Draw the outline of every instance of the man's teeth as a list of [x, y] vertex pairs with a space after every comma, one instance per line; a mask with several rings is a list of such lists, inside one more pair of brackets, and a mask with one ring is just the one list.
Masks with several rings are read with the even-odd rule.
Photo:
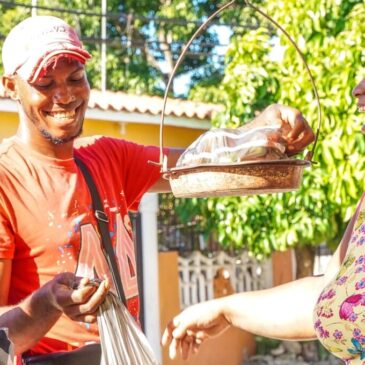
[[66, 119], [71, 118], [75, 116], [75, 110], [71, 111], [55, 112], [49, 112], [48, 114], [52, 117], [59, 119]]
[[365, 112], [365, 105], [360, 105], [362, 106], [358, 106], [358, 110], [361, 112]]

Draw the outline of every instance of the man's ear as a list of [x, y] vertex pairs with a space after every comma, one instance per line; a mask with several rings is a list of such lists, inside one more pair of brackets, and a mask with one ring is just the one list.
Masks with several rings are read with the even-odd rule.
[[12, 99], [16, 101], [19, 100], [18, 93], [18, 89], [16, 80], [14, 76], [2, 76], [1, 81], [7, 95]]

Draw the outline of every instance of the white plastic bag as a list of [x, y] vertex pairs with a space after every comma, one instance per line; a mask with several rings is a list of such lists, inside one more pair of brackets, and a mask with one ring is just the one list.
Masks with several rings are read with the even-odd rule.
[[98, 320], [102, 352], [101, 361], [101, 365], [159, 365], [151, 348], [145, 336], [122, 302], [112, 293], [108, 293], [107, 297], [99, 309]]

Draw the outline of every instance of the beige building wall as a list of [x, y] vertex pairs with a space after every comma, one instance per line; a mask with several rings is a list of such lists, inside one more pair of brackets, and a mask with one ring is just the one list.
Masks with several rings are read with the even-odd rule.
[[14, 113], [4, 112], [0, 112], [0, 139], [11, 136], [15, 134], [18, 126], [18, 115]]
[[[135, 124], [126, 122], [120, 123], [108, 121], [85, 119], [83, 135], [85, 136], [98, 135], [103, 135], [126, 139], [134, 142], [149, 145], [155, 145], [159, 146], [159, 135], [160, 129], [159, 125], [143, 124]], [[206, 131], [203, 129], [198, 129], [169, 126], [164, 126], [164, 146], [169, 147], [186, 147], [190, 144], [200, 135]], [[15, 134], [18, 126], [18, 116], [16, 113], [0, 111], [0, 139], [6, 138]]]

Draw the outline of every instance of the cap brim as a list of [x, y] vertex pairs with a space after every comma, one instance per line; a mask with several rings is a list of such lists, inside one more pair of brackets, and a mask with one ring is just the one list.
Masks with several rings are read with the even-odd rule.
[[42, 72], [48, 66], [51, 59], [60, 55], [64, 54], [64, 55], [78, 60], [83, 63], [92, 57], [87, 51], [82, 48], [76, 47], [68, 48], [63, 48], [45, 52], [38, 52], [31, 57], [16, 71], [22, 78], [30, 83], [34, 83], [38, 79]]

